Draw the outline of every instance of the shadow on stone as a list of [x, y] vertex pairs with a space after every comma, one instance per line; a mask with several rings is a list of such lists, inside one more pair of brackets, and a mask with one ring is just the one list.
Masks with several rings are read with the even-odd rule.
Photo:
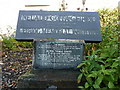
[[65, 70], [57, 70], [50, 69], [46, 70], [32, 70], [28, 72], [20, 77], [19, 77], [18, 81], [17, 88], [49, 88], [54, 86], [54, 88], [77, 88], [78, 84], [77, 83], [77, 78], [80, 73], [79, 71]]

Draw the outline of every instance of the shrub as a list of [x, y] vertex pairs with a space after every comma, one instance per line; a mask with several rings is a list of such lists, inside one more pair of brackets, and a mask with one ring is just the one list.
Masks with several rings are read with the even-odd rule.
[[79, 65], [81, 74], [78, 77], [78, 82], [80, 83], [84, 83], [80, 81], [84, 78], [85, 80], [84, 85], [79, 86], [79, 88], [120, 88], [120, 61], [118, 45], [118, 34], [117, 17], [117, 8], [112, 10], [107, 9], [99, 10], [97, 11], [100, 13], [101, 25], [101, 30], [103, 41], [100, 43], [94, 44], [96, 43], [86, 45], [86, 55], [87, 55], [85, 60]]

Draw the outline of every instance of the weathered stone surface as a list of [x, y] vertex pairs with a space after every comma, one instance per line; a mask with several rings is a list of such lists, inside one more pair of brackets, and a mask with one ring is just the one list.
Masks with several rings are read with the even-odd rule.
[[17, 88], [48, 88], [52, 86], [54, 86], [58, 88], [77, 88], [78, 84], [77, 83], [77, 78], [80, 72], [79, 71], [65, 70], [58, 70], [49, 69], [45, 70], [32, 70], [29, 72], [28, 72], [20, 77], [19, 76]]

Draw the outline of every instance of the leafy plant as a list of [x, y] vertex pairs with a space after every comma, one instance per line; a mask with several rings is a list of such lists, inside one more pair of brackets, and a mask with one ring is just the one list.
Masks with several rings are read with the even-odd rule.
[[[103, 40], [101, 43], [95, 44], [96, 43], [91, 44], [87, 44], [86, 49], [86, 60], [85, 60], [79, 65], [78, 66], [80, 69], [81, 74], [78, 77], [78, 81], [80, 84], [83, 83], [85, 84], [78, 87], [81, 88], [120, 88], [120, 57], [118, 51], [119, 53], [118, 44], [118, 27], [116, 21], [117, 23], [117, 10], [115, 9], [111, 10], [107, 9], [102, 9], [104, 10], [99, 10], [100, 14], [101, 22], [102, 34]], [[85, 79], [84, 82], [82, 82], [80, 81], [84, 79]]]
[[13, 37], [10, 37], [2, 36], [3, 40], [3, 46], [4, 48], [8, 48], [10, 50], [11, 48], [11, 50], [23, 48], [32, 48], [32, 43], [30, 42], [20, 42], [16, 41]]

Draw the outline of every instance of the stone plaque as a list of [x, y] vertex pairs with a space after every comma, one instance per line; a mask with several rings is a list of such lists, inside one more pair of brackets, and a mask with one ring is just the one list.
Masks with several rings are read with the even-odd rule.
[[60, 69], [67, 69], [72, 68], [77, 69], [77, 65], [80, 64], [80, 63], [83, 59], [83, 54], [84, 46], [83, 42], [59, 42], [53, 41], [55, 42], [41, 41], [35, 41], [35, 43], [34, 48], [35, 48], [34, 52], [34, 56], [33, 67], [36, 68], [42, 69], [45, 68]]
[[100, 20], [98, 12], [79, 12], [61, 11], [20, 11], [19, 14], [17, 26], [16, 36], [16, 40], [20, 40], [19, 41], [23, 40], [27, 41], [35, 39], [45, 39], [49, 38], [58, 39], [74, 39], [83, 40], [86, 42], [100, 42], [102, 39], [100, 31]]

